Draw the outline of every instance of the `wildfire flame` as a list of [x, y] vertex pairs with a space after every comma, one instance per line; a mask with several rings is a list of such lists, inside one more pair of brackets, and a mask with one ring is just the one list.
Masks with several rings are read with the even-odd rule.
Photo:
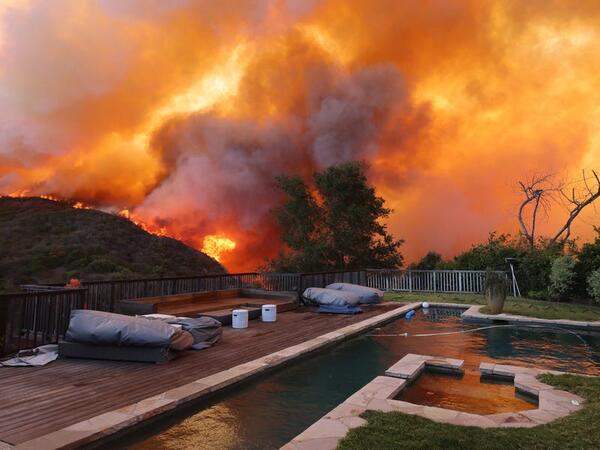
[[169, 236], [169, 234], [166, 227], [157, 227], [151, 224], [145, 222], [137, 217], [128, 209], [124, 209], [118, 212], [119, 216], [127, 219], [136, 225], [143, 230], [151, 234], [162, 237], [168, 236], [173, 237], [175, 236]]
[[25, 190], [20, 190], [14, 191], [10, 193], [7, 195], [8, 197], [17, 198], [23, 198], [28, 196], [29, 192], [29, 190], [23, 189]]
[[224, 253], [233, 251], [236, 247], [236, 242], [223, 235], [206, 235], [203, 240], [202, 251], [216, 260], [221, 261], [222, 254]]

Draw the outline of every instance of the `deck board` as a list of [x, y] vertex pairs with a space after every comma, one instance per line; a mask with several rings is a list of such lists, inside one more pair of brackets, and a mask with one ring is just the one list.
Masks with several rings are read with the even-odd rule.
[[387, 311], [401, 305], [395, 304], [364, 307], [365, 313], [354, 316], [321, 315], [304, 308], [279, 314], [277, 323], [250, 322], [250, 327], [243, 330], [234, 330], [225, 326], [223, 340], [214, 347], [198, 352], [187, 352], [181, 357], [163, 365], [136, 363], [69, 359], [56, 361], [43, 368], [0, 368], [0, 440], [13, 444], [18, 444], [114, 409], [119, 408], [212, 374], [316, 337], [320, 335]]

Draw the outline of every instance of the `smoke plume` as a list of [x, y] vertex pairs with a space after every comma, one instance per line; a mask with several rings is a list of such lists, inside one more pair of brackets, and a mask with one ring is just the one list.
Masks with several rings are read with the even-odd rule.
[[[370, 163], [370, 180], [394, 210], [389, 222], [392, 233], [407, 240], [404, 251], [409, 262], [431, 248], [450, 256], [493, 231], [515, 231], [516, 181], [536, 173], [556, 173], [577, 178], [579, 169], [600, 164], [600, 82], [596, 74], [600, 58], [600, 6], [596, 1], [552, 2], [433, 0], [428, 2], [374, 1], [225, 0], [218, 2], [185, 0], [124, 2], [112, 0], [33, 2], [21, 0], [0, 5], [0, 194], [54, 195], [117, 210], [127, 208], [140, 220], [202, 249], [206, 236], [221, 236], [236, 242], [220, 258], [230, 270], [252, 269], [279, 250], [278, 232], [270, 211], [281, 200], [274, 187], [274, 176], [285, 173], [310, 177], [312, 172], [345, 161], [362, 158]], [[594, 210], [589, 212], [574, 232], [585, 238], [591, 236], [591, 224], [599, 224]], [[548, 230], [562, 219], [558, 208], [547, 219]]]

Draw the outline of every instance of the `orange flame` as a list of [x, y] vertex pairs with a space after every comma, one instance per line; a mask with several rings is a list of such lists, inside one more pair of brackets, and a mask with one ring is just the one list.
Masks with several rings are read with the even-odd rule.
[[20, 198], [27, 197], [29, 194], [29, 190], [25, 189], [21, 190], [14, 191], [12, 192], [7, 195], [9, 197], [16, 198]]
[[175, 237], [169, 235], [166, 227], [158, 227], [147, 223], [143, 221], [137, 217], [128, 209], [124, 209], [119, 211], [117, 215], [127, 219], [143, 230], [151, 234], [162, 237]]
[[229, 238], [223, 235], [208, 235], [204, 237], [202, 248], [202, 251], [216, 260], [221, 261], [222, 253], [229, 252], [233, 251], [236, 247], [236, 242]]

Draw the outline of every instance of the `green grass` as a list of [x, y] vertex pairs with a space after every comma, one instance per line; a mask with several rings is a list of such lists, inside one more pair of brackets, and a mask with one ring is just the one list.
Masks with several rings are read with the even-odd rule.
[[367, 425], [351, 430], [338, 446], [338, 450], [389, 449], [570, 449], [596, 449], [600, 447], [600, 377], [588, 377], [569, 375], [553, 376], [544, 374], [542, 381], [586, 398], [587, 402], [584, 408], [576, 413], [550, 423], [532, 428], [499, 428], [483, 429], [475, 427], [463, 427], [438, 423], [421, 417], [395, 412], [388, 413], [368, 411], [362, 415], [369, 421]]
[[[600, 307], [566, 303], [562, 303], [534, 300], [522, 298], [509, 297], [505, 303], [504, 312], [509, 314], [513, 314], [546, 319], [563, 319], [585, 321], [600, 321]], [[426, 293], [422, 294], [410, 293], [386, 293], [386, 300], [390, 300], [404, 302], [411, 302], [426, 301], [432, 303], [446, 302], [450, 303], [473, 304], [485, 305], [485, 300], [482, 295], [468, 294], [434, 294]], [[481, 313], [487, 313], [486, 308], [482, 308]]]

